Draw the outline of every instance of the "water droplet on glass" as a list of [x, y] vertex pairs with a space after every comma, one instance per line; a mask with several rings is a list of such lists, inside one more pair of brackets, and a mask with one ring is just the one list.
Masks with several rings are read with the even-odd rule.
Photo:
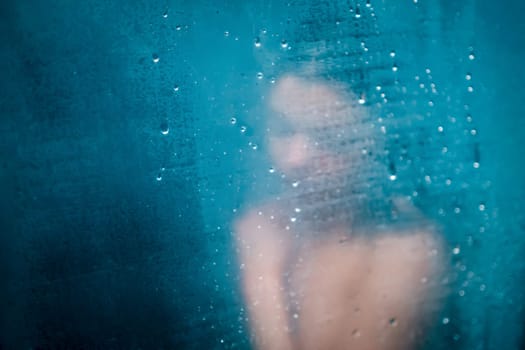
[[480, 163], [478, 162], [473, 162], [473, 167], [477, 169], [478, 168], [480, 167]]
[[180, 25], [178, 25], [174, 28], [178, 31], [180, 31], [182, 28], [182, 26]]
[[472, 53], [470, 53], [468, 57], [470, 61], [471, 60], [474, 60], [475, 59], [475, 55]]
[[398, 71], [398, 67], [397, 64], [393, 64], [392, 69], [393, 72], [397, 72]]
[[361, 16], [360, 9], [361, 8], [357, 7], [355, 13], [355, 18], [360, 18]]
[[169, 132], [169, 127], [167, 122], [162, 122], [160, 126], [160, 130], [163, 135], [167, 135]]
[[301, 209], [300, 208], [296, 208], [293, 210], [297, 213], [300, 213], [301, 211]]
[[264, 75], [262, 72], [258, 72], [256, 76], [258, 77], [256, 78], [260, 80], [263, 79]]
[[356, 329], [352, 331], [352, 335], [355, 339], [356, 338], [360, 337], [361, 334], [359, 330], [357, 329]]
[[437, 130], [438, 128], [438, 132], [442, 133], [444, 130], [443, 126], [438, 126]]
[[176, 85], [173, 87], [174, 92], [178, 92], [180, 88], [178, 87], [180, 86]]
[[447, 178], [445, 182], [446, 185], [449, 186], [451, 185], [452, 181], [450, 178]]
[[390, 162], [388, 167], [389, 171], [389, 177], [390, 181], [395, 181], [397, 178], [397, 172], [396, 167], [394, 163], [395, 162]]
[[465, 79], [467, 80], [471, 80], [472, 77], [470, 73], [468, 73], [465, 75]]
[[290, 220], [292, 222], [296, 222], [297, 220], [297, 218], [295, 217], [291, 217]]
[[288, 48], [288, 43], [287, 41], [283, 39], [280, 44], [282, 46], [280, 47], [284, 49]]
[[390, 326], [394, 327], [397, 326], [397, 319], [395, 318], [391, 318], [389, 321]]
[[449, 323], [449, 318], [446, 317], [442, 319], [442, 323], [445, 325]]
[[475, 129], [471, 129], [470, 132], [472, 136], [478, 135], [477, 134], [477, 130]]
[[162, 175], [160, 172], [158, 175], [157, 173], [156, 179], [157, 181], [161, 181], [162, 179]]
[[461, 212], [461, 208], [459, 207], [455, 207], [454, 209], [454, 213], [457, 214], [459, 214]]
[[230, 120], [230, 123], [233, 125], [235, 125], [237, 121], [238, 120], [234, 117], [233, 116]]
[[358, 103], [361, 104], [361, 105], [366, 103], [366, 99], [365, 99], [364, 95], [360, 95], [362, 96], [358, 99]]
[[274, 173], [275, 171], [276, 170], [272, 167], [270, 167], [268, 171], [270, 172], [268, 173]]
[[240, 129], [241, 133], [245, 133], [247, 129], [246, 126], [241, 126]]
[[254, 40], [254, 46], [257, 48], [261, 47], [261, 42], [259, 37], [256, 37]]
[[225, 31], [224, 34], [225, 37], [229, 37], [230, 33], [229, 31]]
[[153, 54], [152, 57], [152, 59], [154, 63], [158, 63], [160, 60], [159, 56], [157, 54]]
[[299, 186], [300, 182], [298, 181], [296, 181], [292, 183], [292, 187], [297, 188]]
[[390, 57], [394, 58], [396, 55], [396, 53], [393, 49], [392, 52], [391, 50], [389, 54], [390, 56]]
[[484, 211], [485, 209], [486, 208], [484, 203], [480, 203], [479, 205], [479, 209], [480, 211]]
[[454, 247], [452, 251], [454, 255], [458, 255], [460, 252], [460, 248], [458, 247]]
[[473, 92], [474, 88], [473, 90], [473, 86], [468, 86], [467, 89], [468, 92]]
[[163, 18], [167, 18], [168, 16], [168, 10], [166, 10], [163, 14]]

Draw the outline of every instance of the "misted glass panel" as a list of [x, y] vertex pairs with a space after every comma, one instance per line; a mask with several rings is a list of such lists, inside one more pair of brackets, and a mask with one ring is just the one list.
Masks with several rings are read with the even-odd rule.
[[521, 18], [525, 5], [518, 1], [372, 0], [344, 1], [140, 1], [38, 2], [25, 0], [0, 4], [2, 93], [0, 97], [1, 259], [2, 288], [0, 328], [0, 348], [92, 349], [522, 349], [524, 345], [524, 229], [523, 108], [522, 97], [525, 26]]

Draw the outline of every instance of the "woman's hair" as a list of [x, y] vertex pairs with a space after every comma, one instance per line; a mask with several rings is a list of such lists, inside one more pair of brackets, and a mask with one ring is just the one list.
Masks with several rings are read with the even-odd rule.
[[[268, 132], [271, 138], [274, 134], [284, 134], [288, 137], [295, 134], [301, 135], [308, 155], [303, 163], [284, 171], [284, 189], [280, 197], [288, 210], [285, 214], [291, 222], [306, 222], [311, 230], [325, 230], [327, 225], [342, 224], [353, 227], [386, 220], [391, 214], [391, 203], [385, 196], [383, 190], [383, 180], [387, 178], [387, 172], [383, 164], [377, 160], [382, 149], [380, 133], [376, 129], [365, 108], [360, 105], [358, 100], [343, 83], [288, 75], [278, 79], [271, 95], [272, 110], [268, 117]], [[290, 152], [282, 142], [276, 152]]]

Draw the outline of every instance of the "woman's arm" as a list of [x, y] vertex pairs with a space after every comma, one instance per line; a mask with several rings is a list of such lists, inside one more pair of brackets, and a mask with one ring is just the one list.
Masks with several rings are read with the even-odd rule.
[[279, 350], [292, 349], [292, 343], [289, 331], [289, 322], [283, 274], [289, 243], [272, 219], [271, 213], [252, 211], [239, 220], [235, 225], [242, 276], [242, 287], [249, 314], [251, 331], [258, 349]]

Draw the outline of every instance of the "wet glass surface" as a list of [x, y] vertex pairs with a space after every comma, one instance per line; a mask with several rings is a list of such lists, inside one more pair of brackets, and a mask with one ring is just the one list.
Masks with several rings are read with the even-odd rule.
[[[410, 238], [414, 231], [430, 232], [437, 245], [416, 250], [439, 256], [439, 268], [419, 272], [418, 286], [404, 291], [402, 300], [426, 315], [424, 329], [415, 321], [404, 323], [404, 312], [381, 317], [387, 329], [405, 330], [394, 339], [402, 339], [417, 328], [419, 345], [426, 349], [523, 349], [524, 303], [524, 187], [522, 95], [525, 28], [519, 16], [525, 9], [521, 2], [394, 0], [364, 1], [247, 1], [224, 2], [204, 1], [52, 2], [13, 1], [0, 4], [2, 94], [0, 100], [2, 123], [0, 133], [1, 171], [0, 270], [2, 280], [0, 348], [111, 348], [250, 349], [256, 341], [252, 330], [256, 312], [245, 287], [255, 263], [243, 256], [244, 242], [238, 226], [252, 212], [275, 219], [289, 243], [277, 239], [276, 249], [305, 262], [296, 273], [288, 261], [280, 271], [289, 293], [316, 283], [293, 285], [303, 270], [315, 275], [318, 260], [329, 266], [346, 266], [334, 253], [323, 259], [320, 241], [337, 237], [337, 247], [368, 247], [387, 234]], [[287, 310], [292, 334], [301, 334], [301, 321], [308, 318], [304, 307], [291, 296]], [[359, 323], [345, 330], [355, 341], [365, 341], [367, 333]], [[381, 258], [406, 248], [395, 243], [373, 253]], [[372, 251], [364, 250], [350, 276], [368, 262]], [[322, 317], [313, 312], [317, 327], [306, 326], [310, 335], [321, 329]], [[389, 276], [382, 262], [372, 276]], [[394, 275], [420, 264], [401, 265]], [[257, 230], [258, 223], [249, 222], [248, 231]], [[260, 247], [265, 241], [259, 237], [252, 244]]]

